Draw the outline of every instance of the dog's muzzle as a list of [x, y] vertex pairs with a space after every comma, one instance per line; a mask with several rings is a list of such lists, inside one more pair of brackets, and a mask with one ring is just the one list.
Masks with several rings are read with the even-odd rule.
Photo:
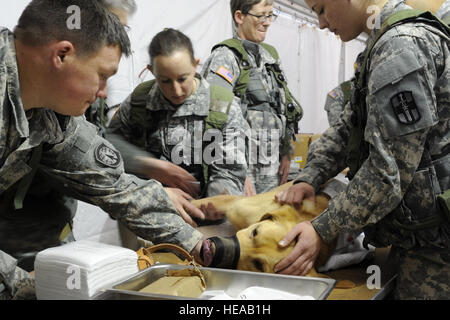
[[207, 239], [215, 243], [215, 253], [211, 263], [208, 267], [212, 267], [230, 269], [236, 269], [239, 260], [240, 254], [240, 245], [236, 236], [230, 237], [212, 237]]

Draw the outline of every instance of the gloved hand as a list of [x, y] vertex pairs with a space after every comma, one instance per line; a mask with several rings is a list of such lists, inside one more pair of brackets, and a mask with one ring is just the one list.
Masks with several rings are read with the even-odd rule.
[[204, 239], [200, 255], [204, 263], [204, 266], [209, 267], [221, 268], [230, 269], [235, 269], [239, 260], [240, 254], [240, 245], [236, 236], [231, 237], [212, 237], [205, 240]]

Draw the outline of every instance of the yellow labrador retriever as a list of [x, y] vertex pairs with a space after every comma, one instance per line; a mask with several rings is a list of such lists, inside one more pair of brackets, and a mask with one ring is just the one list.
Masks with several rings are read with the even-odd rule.
[[[329, 197], [324, 194], [316, 194], [316, 204], [308, 200], [303, 201], [302, 207], [298, 212], [294, 207], [287, 205], [281, 205], [275, 201], [275, 193], [292, 186], [292, 182], [281, 186], [269, 192], [249, 197], [229, 195], [222, 195], [196, 200], [191, 203], [198, 207], [211, 202], [217, 210], [226, 213], [227, 218], [238, 231], [236, 235], [240, 245], [240, 257], [236, 269], [272, 273], [275, 265], [292, 251], [294, 244], [283, 249], [278, 246], [279, 241], [299, 222], [313, 219], [327, 208]], [[325, 263], [332, 250], [330, 246], [324, 245], [321, 249], [319, 256], [316, 262], [316, 266]], [[313, 268], [308, 275], [313, 276], [320, 276]]]

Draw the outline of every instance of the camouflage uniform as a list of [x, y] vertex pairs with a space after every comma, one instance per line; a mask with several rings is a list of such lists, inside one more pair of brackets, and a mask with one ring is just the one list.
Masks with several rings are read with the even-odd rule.
[[[338, 122], [341, 114], [344, 109], [345, 105], [349, 102], [349, 99], [346, 99], [346, 96], [344, 92], [347, 89], [343, 88], [344, 83], [352, 84], [351, 79], [350, 82], [345, 82], [339, 85], [328, 93], [326, 101], [324, 108], [327, 113], [328, 121], [330, 126], [332, 126]], [[351, 84], [349, 89], [351, 91]]]
[[[265, 65], [279, 63], [271, 56], [269, 52], [260, 45], [242, 39], [252, 70], [246, 95], [246, 99], [241, 99], [241, 109], [250, 127], [252, 133], [247, 136], [250, 140], [247, 150], [248, 175], [253, 183], [257, 193], [265, 192], [278, 186], [280, 179], [278, 173], [281, 156], [287, 155], [290, 159], [293, 152], [290, 142], [295, 132], [294, 123], [287, 123], [285, 115], [286, 101], [284, 91], [274, 78], [274, 74], [269, 71]], [[211, 83], [234, 89], [241, 73], [239, 60], [230, 48], [222, 46], [215, 49], [205, 64], [201, 74]], [[275, 100], [276, 107], [269, 105], [270, 111], [254, 110], [248, 100], [248, 91], [253, 90], [258, 90], [258, 88], [251, 88], [252, 84], [262, 83], [267, 94]], [[229, 71], [233, 77], [232, 81], [227, 81], [216, 72], [222, 67]]]
[[450, 20], [450, 0], [446, 0], [441, 6], [436, 13], [436, 16], [444, 20], [447, 19], [446, 21], [448, 21], [449, 18]]
[[5, 253], [0, 250], [0, 300], [6, 300], [15, 299], [19, 300], [26, 299], [35, 299], [35, 295], [34, 278], [29, 273], [18, 267], [16, 259]]
[[[124, 223], [139, 236], [155, 243], [168, 242], [180, 245], [190, 252], [201, 238], [202, 234], [184, 222], [159, 182], [153, 180], [145, 181], [124, 173], [122, 159], [119, 153], [105, 140], [98, 136], [96, 127], [88, 122], [82, 117], [62, 117], [50, 110], [42, 108], [25, 113], [20, 95], [18, 70], [13, 33], [6, 29], [1, 29], [0, 34], [0, 204], [0, 250], [14, 256], [15, 252], [39, 250], [59, 244], [59, 239], [55, 238], [48, 239], [49, 235], [57, 234], [67, 222], [70, 210], [65, 209], [65, 201], [73, 202], [55, 195], [47, 195], [47, 186], [52, 186], [53, 190], [100, 207], [114, 218]], [[16, 187], [32, 170], [29, 164], [30, 159], [39, 146], [43, 146], [42, 155], [34, 178], [24, 201], [23, 210], [15, 211], [12, 202], [16, 194]], [[0, 269], [3, 278], [11, 271]], [[7, 288], [13, 287], [8, 283]]]
[[[329, 125], [332, 126], [339, 121], [337, 120], [344, 109], [344, 108], [348, 100], [344, 98], [344, 90], [341, 83], [335, 88], [328, 93], [324, 109], [326, 109]], [[450, 0], [448, 0], [442, 4], [442, 5], [436, 13], [436, 16], [444, 20], [446, 16], [450, 18]]]
[[[427, 24], [415, 22], [398, 25], [383, 35], [372, 50], [367, 67], [367, 81], [366, 110], [367, 122], [364, 132], [364, 139], [369, 146], [369, 155], [348, 185], [345, 191], [330, 201], [328, 210], [314, 220], [313, 226], [324, 241], [329, 242], [339, 233], [364, 228], [367, 242], [379, 247], [392, 245], [393, 255], [399, 258], [396, 297], [404, 299], [412, 298], [450, 299], [450, 263], [448, 257], [450, 242], [450, 223], [443, 216], [439, 225], [416, 231], [407, 230], [416, 223], [431, 217], [441, 216], [436, 201], [436, 196], [450, 188], [450, 149], [450, 51], [442, 33]], [[350, 132], [354, 126], [355, 112], [348, 103], [338, 124], [328, 129], [316, 144], [314, 154], [308, 154], [308, 163], [296, 180], [309, 183], [317, 190], [325, 182], [347, 166], [346, 158]], [[420, 113], [416, 123], [410, 124], [401, 123], [401, 113], [395, 115], [395, 98], [406, 91], [412, 91], [416, 110], [412, 106], [411, 101], [407, 102], [410, 110]], [[390, 0], [381, 11], [381, 23], [394, 12], [408, 8], [401, 0]], [[377, 29], [369, 35], [368, 44], [376, 37]], [[357, 73], [361, 67], [361, 58], [365, 55], [359, 55]]]
[[[133, 111], [131, 104], [131, 95], [122, 103], [117, 114], [112, 121], [107, 131], [107, 137], [125, 156], [124, 160], [127, 172], [133, 172], [133, 159], [135, 154], [153, 157], [172, 162], [186, 170], [201, 183], [201, 187], [207, 197], [225, 193], [242, 196], [247, 167], [245, 157], [245, 132], [248, 127], [235, 98], [229, 108], [227, 120], [220, 133], [215, 129], [205, 131], [205, 120], [210, 112], [210, 84], [198, 74], [195, 79], [198, 84], [198, 88], [181, 106], [175, 107], [165, 98], [156, 83], [151, 88], [146, 101], [147, 119], [151, 132], [147, 137], [144, 148], [146, 148], [147, 154], [142, 150], [130, 150], [129, 142], [140, 147], [134, 133], [145, 131], [141, 124], [134, 123], [130, 116]], [[207, 185], [205, 185], [203, 162], [207, 164], [209, 173]], [[210, 132], [220, 136], [223, 141], [207, 138]], [[208, 160], [212, 146], [216, 152], [213, 158]], [[229, 157], [228, 161], [224, 156]]]
[[107, 122], [107, 118], [108, 106], [107, 107], [106, 102], [103, 98], [99, 98], [86, 110], [85, 114], [86, 120], [96, 125], [99, 129], [99, 134], [103, 134], [105, 130]]

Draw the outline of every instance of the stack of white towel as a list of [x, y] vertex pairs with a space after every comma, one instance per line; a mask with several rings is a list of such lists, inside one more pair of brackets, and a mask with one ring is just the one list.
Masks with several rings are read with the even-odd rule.
[[35, 263], [36, 295], [38, 300], [82, 300], [93, 299], [101, 290], [138, 272], [137, 254], [132, 250], [120, 247], [84, 240], [82, 240], [58, 247], [50, 248], [38, 253]]

